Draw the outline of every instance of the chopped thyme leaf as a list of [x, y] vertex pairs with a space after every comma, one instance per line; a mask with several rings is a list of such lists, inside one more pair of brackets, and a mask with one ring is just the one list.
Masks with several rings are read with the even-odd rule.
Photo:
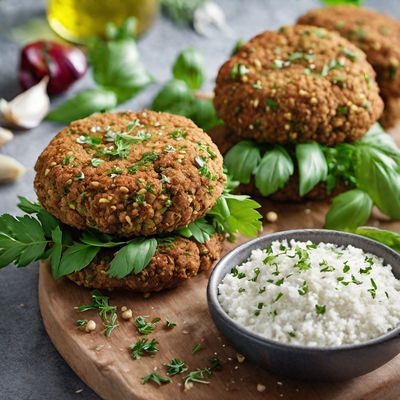
[[155, 318], [150, 321], [151, 322], [146, 322], [143, 316], [138, 316], [135, 320], [135, 324], [138, 331], [140, 333], [143, 335], [147, 335], [153, 332], [154, 328], [155, 328], [155, 324], [161, 320], [160, 318]]
[[186, 138], [187, 137], [187, 133], [182, 130], [183, 129], [178, 128], [170, 133], [171, 138], [172, 138], [178, 141]]
[[326, 306], [325, 305], [321, 305], [317, 304], [315, 306], [316, 312], [318, 315], [322, 315], [325, 314], [326, 310]]
[[308, 285], [306, 281], [304, 281], [300, 289], [298, 289], [298, 291], [299, 295], [303, 296], [307, 294], [309, 290], [309, 289]]
[[183, 360], [177, 358], [173, 358], [169, 363], [170, 364], [166, 364], [167, 369], [167, 373], [171, 376], [182, 373], [188, 370], [188, 368], [186, 364]]
[[62, 162], [62, 165], [68, 165], [73, 161], [75, 157], [72, 155], [69, 155], [65, 156]]
[[249, 73], [249, 69], [243, 64], [239, 64], [235, 63], [232, 68], [230, 75], [231, 79], [235, 79], [240, 76], [243, 76]]
[[279, 107], [278, 103], [274, 100], [271, 98], [267, 98], [266, 101], [266, 106], [271, 110], [277, 110]]
[[357, 55], [353, 52], [347, 49], [342, 49], [341, 53], [353, 61], [357, 60]]
[[281, 291], [272, 302], [272, 304], [273, 304], [280, 300], [284, 295]]
[[163, 377], [154, 371], [149, 374], [144, 376], [142, 379], [142, 384], [145, 384], [151, 381], [159, 385], [160, 386], [163, 384], [169, 383], [173, 381], [169, 378], [165, 377]]
[[201, 344], [198, 343], [196, 344], [192, 347], [192, 353], [195, 354], [201, 351], [202, 349], [203, 351], [203, 348]]
[[82, 180], [86, 177], [85, 176], [83, 172], [81, 172], [75, 176], [74, 179], [76, 181]]
[[104, 162], [104, 160], [96, 158], [92, 158], [91, 161], [91, 165], [94, 167], [98, 167], [100, 164]]
[[135, 360], [140, 359], [143, 354], [145, 353], [150, 354], [154, 354], [160, 350], [157, 347], [158, 343], [157, 340], [153, 339], [151, 340], [143, 338], [138, 340], [135, 345], [130, 346], [129, 348], [131, 355]]

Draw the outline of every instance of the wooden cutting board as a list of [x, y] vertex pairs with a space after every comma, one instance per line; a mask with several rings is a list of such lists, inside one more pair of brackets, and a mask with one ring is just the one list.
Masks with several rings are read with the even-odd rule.
[[[47, 264], [43, 262], [40, 268], [39, 291], [39, 301], [45, 327], [56, 348], [73, 370], [102, 398], [116, 400], [134, 399], [147, 400], [159, 399], [222, 400], [235, 398], [246, 399], [347, 400], [400, 400], [400, 356], [374, 372], [350, 381], [330, 384], [298, 382], [275, 376], [247, 361], [239, 364], [235, 351], [216, 329], [208, 313], [206, 298], [207, 273], [194, 278], [177, 289], [153, 295], [147, 298], [127, 292], [111, 292], [111, 304], [132, 308], [134, 315], [167, 318], [177, 323], [175, 328], [167, 331], [160, 325], [150, 337], [158, 339], [160, 351], [156, 356], [133, 360], [128, 353], [128, 346], [136, 342], [139, 337], [132, 321], [125, 321], [119, 318], [120, 325], [108, 339], [101, 334], [99, 317], [92, 311], [82, 314], [75, 311], [73, 307], [90, 302], [90, 291], [77, 286], [65, 279], [56, 282], [52, 278]], [[152, 384], [141, 385], [141, 378], [156, 368], [159, 373], [165, 376], [164, 364], [176, 357], [185, 360], [191, 370], [208, 366], [208, 358], [217, 353], [223, 365], [223, 370], [214, 374], [209, 385], [196, 385], [189, 391], [183, 392], [182, 375], [174, 376], [173, 383], [158, 387]], [[264, 233], [292, 228], [322, 227], [327, 205], [323, 203], [313, 203], [298, 205], [276, 204], [263, 200], [263, 213], [272, 209], [280, 215], [276, 224], [264, 223]], [[80, 331], [74, 326], [76, 319], [95, 319], [98, 325], [96, 332], [89, 334]], [[386, 223], [375, 218], [369, 223], [400, 231], [400, 223]], [[204, 349], [193, 356], [191, 349], [195, 343], [200, 343]], [[263, 384], [266, 388], [263, 393], [257, 392], [257, 384]], [[228, 244], [225, 251], [235, 245]]]

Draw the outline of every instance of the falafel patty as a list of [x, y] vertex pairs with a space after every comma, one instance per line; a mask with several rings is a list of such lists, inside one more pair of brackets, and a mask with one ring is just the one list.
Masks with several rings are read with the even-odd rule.
[[357, 7], [349, 5], [343, 5], [311, 10], [298, 19], [298, 23], [317, 26], [336, 31], [360, 48], [366, 53], [368, 61], [376, 71], [378, 84], [380, 87], [382, 95], [387, 97], [400, 96], [400, 72], [399, 68], [400, 60], [400, 22], [391, 17], [363, 7]]
[[223, 191], [225, 179], [222, 168], [222, 156], [207, 134], [185, 117], [145, 110], [137, 113], [125, 112], [99, 114], [73, 122], [66, 128], [62, 129], [41, 154], [35, 166], [36, 174], [34, 185], [39, 201], [46, 210], [66, 224], [79, 229], [92, 227], [102, 232], [122, 236], [140, 235], [145, 236], [170, 232], [185, 226], [204, 215], [214, 204]]
[[243, 45], [221, 68], [217, 76], [214, 103], [218, 114], [233, 131], [242, 137], [251, 138], [259, 142], [274, 143], [301, 142], [311, 140], [330, 145], [346, 141], [353, 141], [361, 138], [382, 113], [383, 105], [375, 79], [375, 72], [366, 60], [365, 54], [351, 43], [337, 34], [321, 28], [297, 25], [284, 27], [275, 32], [264, 32]]
[[115, 288], [121, 288], [137, 292], [152, 292], [175, 287], [184, 281], [192, 277], [196, 276], [199, 272], [209, 270], [213, 264], [220, 256], [224, 239], [224, 235], [220, 234], [213, 234], [208, 241], [203, 244], [198, 243], [194, 240], [181, 237], [177, 237], [172, 241], [170, 240], [164, 244], [159, 245], [155, 254], [146, 268], [136, 275], [132, 273], [124, 278], [112, 278], [107, 275], [109, 264], [113, 256], [113, 250], [102, 250], [96, 257], [89, 266], [78, 272], [73, 273], [67, 276], [77, 284], [90, 288], [105, 289], [111, 290]]

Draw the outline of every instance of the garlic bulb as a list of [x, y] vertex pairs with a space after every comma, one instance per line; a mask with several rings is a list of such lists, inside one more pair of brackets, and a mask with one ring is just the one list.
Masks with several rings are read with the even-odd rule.
[[13, 139], [14, 135], [13, 134], [10, 130], [0, 127], [0, 146], [1, 146]]
[[14, 126], [27, 129], [33, 128], [39, 125], [49, 111], [50, 103], [46, 90], [49, 78], [45, 77], [37, 84], [19, 95], [9, 102], [4, 99], [0, 99], [0, 112], [4, 121]]
[[0, 154], [0, 183], [11, 181], [15, 181], [17, 179], [26, 172], [26, 168], [19, 162], [15, 159], [11, 157], [6, 155]]

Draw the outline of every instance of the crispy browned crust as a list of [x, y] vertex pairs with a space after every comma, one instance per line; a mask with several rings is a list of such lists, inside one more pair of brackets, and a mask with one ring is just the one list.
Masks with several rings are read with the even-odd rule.
[[[375, 74], [362, 51], [336, 33], [309, 26], [286, 26], [275, 32], [265, 32], [257, 36], [241, 47], [220, 69], [216, 82], [214, 103], [219, 115], [237, 135], [261, 142], [274, 143], [287, 143], [314, 140], [320, 143], [331, 145], [341, 142], [358, 140], [380, 116], [383, 108], [375, 78]], [[302, 56], [283, 67], [276, 67], [276, 60], [284, 61], [299, 54], [306, 55], [308, 60]], [[236, 74], [232, 78], [232, 71], [235, 66], [244, 65], [249, 71], [243, 75]], [[343, 67], [327, 69], [332, 60], [345, 62]]]
[[193, 240], [177, 237], [174, 241], [172, 247], [162, 246], [158, 248], [149, 265], [137, 275], [131, 274], [122, 279], [110, 278], [107, 274], [109, 263], [113, 256], [112, 250], [102, 250], [92, 263], [87, 267], [81, 271], [68, 275], [68, 278], [77, 284], [90, 288], [104, 289], [111, 290], [117, 288], [125, 289], [136, 292], [156, 292], [161, 290], [175, 287], [190, 278], [196, 276], [199, 272], [209, 270], [213, 264], [220, 256], [224, 239], [224, 235], [218, 234], [214, 234], [205, 244], [201, 244]]
[[[299, 179], [296, 169], [295, 172], [290, 178], [286, 185], [268, 197], [273, 200], [281, 202], [297, 202], [299, 203], [311, 200], [324, 200], [333, 197], [347, 189], [347, 187], [344, 183], [339, 182], [331, 193], [327, 193], [326, 187], [325, 183], [320, 183], [303, 197], [299, 196]], [[224, 125], [221, 125], [210, 130], [209, 134], [224, 156], [229, 150], [232, 147], [242, 139], [232, 133], [232, 131]], [[247, 194], [251, 196], [259, 196], [263, 197], [255, 186], [254, 178], [249, 184], [240, 184], [236, 190], [238, 193]]]
[[[72, 123], [54, 138], [40, 156], [36, 164], [35, 190], [43, 207], [63, 222], [79, 229], [93, 227], [102, 232], [123, 236], [140, 235], [145, 236], [157, 233], [172, 232], [199, 218], [209, 210], [223, 191], [224, 179], [222, 168], [222, 157], [208, 135], [187, 118], [159, 112], [143, 111], [138, 113], [126, 112], [98, 114]], [[150, 139], [131, 145], [129, 155], [125, 158], [110, 159], [106, 156], [96, 154], [97, 150], [87, 144], [78, 144], [77, 139], [83, 134], [102, 137], [102, 147], [109, 147], [111, 143], [106, 141], [106, 131], [108, 126], [114, 131], [127, 132], [129, 123], [137, 119], [142, 126], [134, 128], [129, 134], [133, 136], [142, 131], [151, 133]], [[135, 173], [128, 172], [128, 168], [141, 160], [149, 152], [155, 152], [158, 158], [152, 162], [143, 162]], [[200, 156], [206, 158], [206, 166], [212, 177], [202, 174], [199, 164], [195, 159]], [[91, 166], [92, 157], [103, 159], [103, 163], [96, 167]], [[186, 136], [175, 138], [170, 134], [179, 128]], [[65, 156], [72, 156], [73, 160], [66, 164]], [[118, 174], [113, 173], [116, 167]]]
[[400, 97], [388, 97], [384, 99], [385, 106], [384, 111], [379, 121], [385, 129], [390, 129], [395, 127], [400, 121]]
[[363, 7], [345, 6], [346, 5], [330, 7], [311, 10], [298, 19], [298, 23], [318, 26], [337, 31], [360, 48], [366, 53], [368, 60], [375, 70], [377, 75], [377, 80], [383, 96], [400, 96], [400, 22], [391, 17]]

